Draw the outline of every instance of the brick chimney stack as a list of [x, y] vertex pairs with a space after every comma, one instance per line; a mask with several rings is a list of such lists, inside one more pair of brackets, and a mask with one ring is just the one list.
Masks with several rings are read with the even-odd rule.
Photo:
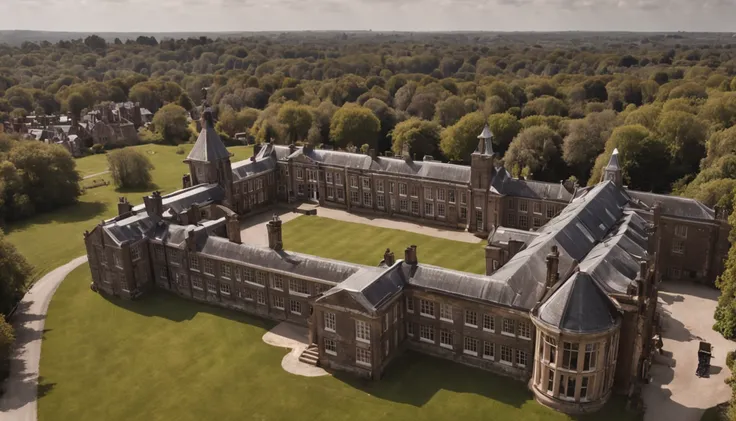
[[268, 239], [269, 244], [269, 248], [270, 248], [276, 251], [280, 251], [283, 250], [282, 227], [282, 222], [278, 216], [274, 214], [272, 220], [267, 223]]
[[387, 266], [393, 266], [395, 263], [395, 257], [393, 252], [391, 252], [389, 248], [387, 248], [384, 254], [383, 263]]
[[238, 244], [242, 244], [241, 237], [240, 225], [237, 214], [233, 213], [227, 217], [226, 228], [229, 241]]
[[149, 216], [156, 216], [161, 217], [163, 213], [162, 197], [160, 191], [155, 191], [149, 196], [144, 196], [144, 205], [147, 212]]
[[131, 214], [132, 212], [133, 207], [128, 201], [126, 197], [119, 197], [119, 201], [117, 205], [118, 211], [118, 215], [123, 216], [127, 216]]
[[413, 266], [418, 264], [417, 251], [417, 246], [415, 245], [411, 245], [411, 246], [406, 248], [405, 253], [405, 257], [404, 259], [405, 263], [409, 264]]

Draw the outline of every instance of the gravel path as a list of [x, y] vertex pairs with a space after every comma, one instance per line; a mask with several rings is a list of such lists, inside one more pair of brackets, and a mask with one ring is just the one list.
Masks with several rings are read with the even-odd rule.
[[45, 320], [49, 304], [54, 293], [60, 284], [70, 272], [87, 261], [87, 256], [81, 256], [47, 274], [35, 283], [22, 299], [13, 320], [16, 336], [15, 348], [11, 358], [10, 375], [5, 384], [5, 393], [0, 399], [0, 421], [37, 421], [37, 404], [39, 369], [41, 349]]

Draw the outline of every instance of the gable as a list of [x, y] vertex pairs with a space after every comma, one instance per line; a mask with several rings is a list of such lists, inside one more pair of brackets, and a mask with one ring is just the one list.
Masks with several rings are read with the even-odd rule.
[[330, 290], [316, 301], [317, 304], [330, 307], [348, 312], [356, 312], [370, 316], [369, 310], [357, 300], [355, 296], [348, 291], [344, 290]]

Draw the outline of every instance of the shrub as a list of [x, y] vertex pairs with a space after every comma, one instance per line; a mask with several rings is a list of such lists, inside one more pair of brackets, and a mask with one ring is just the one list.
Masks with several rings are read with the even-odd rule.
[[148, 158], [140, 152], [129, 148], [127, 149], [119, 149], [108, 154], [108, 160], [109, 166], [115, 185], [121, 188], [147, 188], [151, 183], [151, 176], [150, 172], [154, 167]]
[[14, 334], [12, 326], [8, 323], [6, 321], [2, 313], [0, 316], [0, 384], [9, 375], [9, 359], [14, 339]]
[[183, 155], [185, 152], [184, 148], [182, 146], [178, 146], [176, 149], [175, 153], [178, 155]]
[[91, 152], [94, 154], [101, 154], [105, 152], [105, 148], [104, 145], [100, 144], [96, 144], [91, 147]]

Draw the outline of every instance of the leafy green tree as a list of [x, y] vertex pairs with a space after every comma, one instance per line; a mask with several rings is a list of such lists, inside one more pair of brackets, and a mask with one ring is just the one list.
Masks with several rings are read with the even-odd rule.
[[194, 104], [189, 96], [186, 92], [182, 92], [182, 93], [177, 101], [177, 104], [181, 107], [187, 111], [194, 109]]
[[603, 152], [606, 143], [616, 122], [616, 113], [611, 110], [607, 110], [603, 112], [589, 114], [583, 119], [573, 120], [569, 122], [567, 130], [568, 134], [564, 137], [562, 149], [564, 160], [574, 171], [579, 180], [586, 181], [591, 170], [596, 157]]
[[87, 100], [81, 94], [77, 93], [72, 93], [66, 100], [65, 105], [65, 109], [69, 111], [72, 115], [72, 116], [78, 120], [81, 118], [81, 114], [84, 109], [90, 106]]
[[353, 104], [348, 103], [335, 112], [332, 118], [330, 128], [330, 139], [337, 146], [344, 148], [351, 144], [355, 146], [364, 144], [368, 144], [371, 148], [375, 148], [377, 144], [378, 136], [380, 132], [380, 122], [370, 109]]
[[463, 99], [458, 96], [451, 96], [446, 99], [437, 102], [435, 108], [435, 113], [434, 118], [441, 126], [446, 127], [453, 125], [463, 117], [466, 113], [465, 103]]
[[[728, 339], [732, 339], [736, 337], [736, 246], [731, 246], [725, 264], [725, 271], [717, 278], [716, 285], [721, 292], [714, 316], [715, 322], [713, 329], [721, 334]], [[729, 222], [731, 229], [729, 240], [732, 244], [736, 243], [736, 210], [729, 216]]]
[[535, 178], [548, 179], [559, 178], [563, 174], [560, 170], [562, 160], [560, 149], [562, 140], [556, 132], [547, 127], [541, 126], [535, 126], [522, 130], [519, 134], [511, 143], [504, 157], [504, 164], [509, 167], [528, 168], [528, 170]]
[[12, 345], [14, 341], [14, 332], [12, 327], [5, 319], [4, 315], [0, 312], [0, 383], [9, 375], [9, 361], [12, 349]]
[[568, 107], [563, 101], [557, 98], [549, 96], [542, 96], [527, 103], [522, 110], [522, 115], [525, 116], [539, 115], [544, 116], [567, 116], [568, 112]]
[[712, 134], [707, 142], [707, 155], [704, 161], [704, 167], [707, 168], [721, 158], [732, 154], [736, 154], [736, 125], [727, 129], [718, 131]]
[[676, 179], [684, 175], [696, 172], [701, 159], [705, 156], [705, 142], [707, 135], [707, 126], [694, 115], [681, 111], [671, 111], [660, 114], [656, 131], [659, 137], [666, 143], [673, 158], [673, 172]]
[[[390, 107], [384, 102], [376, 98], [372, 98], [365, 102], [364, 106], [372, 111], [374, 115], [378, 118], [381, 126], [376, 150], [379, 152], [383, 152], [391, 148], [391, 143], [390, 134], [397, 123], [397, 116], [395, 110]], [[332, 104], [328, 102], [320, 104], [320, 108], [327, 104]], [[329, 130], [329, 123], [326, 128]]]
[[[8, 314], [21, 298], [24, 292], [28, 281], [32, 273], [32, 268], [25, 259], [10, 242], [6, 239], [0, 230], [0, 317], [4, 314]], [[2, 359], [3, 341], [8, 338], [3, 338], [4, 330], [2, 324], [2, 319], [0, 319], [0, 360]]]
[[191, 136], [187, 118], [188, 114], [186, 110], [180, 106], [172, 103], [166, 105], [157, 111], [152, 120], [153, 131], [157, 133], [162, 138], [164, 142], [171, 144], [176, 144], [188, 141]]
[[512, 141], [518, 134], [522, 128], [521, 124], [515, 116], [508, 113], [491, 114], [488, 118], [489, 127], [494, 137], [493, 140], [494, 151], [500, 155], [504, 154]]
[[392, 150], [395, 155], [399, 155], [403, 152], [404, 145], [408, 145], [410, 156], [421, 158], [426, 155], [434, 156], [437, 152], [439, 144], [441, 132], [441, 127], [437, 123], [419, 119], [415, 117], [397, 124], [392, 133]]
[[470, 156], [477, 146], [478, 142], [477, 136], [481, 133], [487, 121], [481, 112], [474, 112], [464, 116], [455, 124], [444, 129], [441, 134], [440, 148], [445, 157], [452, 160], [466, 162], [470, 162]]
[[107, 154], [108, 165], [110, 169], [115, 185], [119, 188], [130, 189], [141, 189], [149, 187], [152, 179], [151, 175], [151, 171], [155, 168], [148, 158], [137, 150], [127, 148], [115, 150]]
[[283, 126], [289, 142], [294, 142], [306, 139], [309, 131], [313, 123], [312, 113], [309, 107], [293, 102], [288, 102], [280, 107], [277, 117], [277, 121]]

